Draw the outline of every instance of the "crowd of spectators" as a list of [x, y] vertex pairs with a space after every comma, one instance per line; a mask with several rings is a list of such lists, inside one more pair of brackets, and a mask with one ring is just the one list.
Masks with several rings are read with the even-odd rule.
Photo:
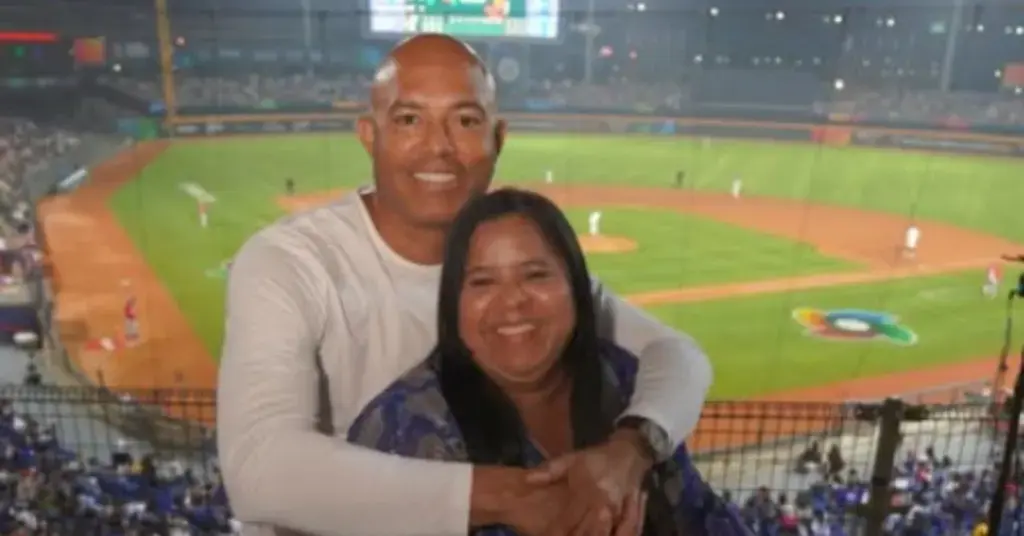
[[80, 144], [79, 138], [65, 130], [39, 126], [28, 120], [0, 118], [0, 285], [15, 283], [30, 275], [38, 267], [41, 256], [37, 246], [31, 202], [29, 198], [27, 181], [38, 171], [47, 166], [53, 165], [53, 160]]
[[29, 221], [28, 206], [25, 193], [25, 180], [41, 168], [50, 164], [54, 158], [67, 152], [79, 144], [80, 140], [75, 136], [63, 130], [38, 126], [33, 122], [25, 120], [0, 118], [0, 221], [14, 228]]
[[831, 113], [840, 114], [863, 120], [890, 122], [939, 123], [949, 127], [966, 127], [972, 125], [1024, 126], [1024, 96], [1008, 94], [1004, 95], [970, 92], [958, 92], [944, 93], [937, 91], [891, 92], [864, 91], [857, 92], [842, 100], [830, 104], [825, 108]]
[[[1020, 95], [965, 92], [913, 91], [850, 91], [833, 93], [830, 101], [817, 103], [812, 109], [818, 113], [869, 121], [918, 123], [956, 127], [974, 125], [1024, 126], [1024, 99]], [[238, 77], [199, 76], [182, 73], [176, 77], [176, 100], [180, 107], [217, 106], [247, 108], [271, 108], [281, 105], [366, 102], [371, 80], [365, 75], [344, 75], [321, 77], [302, 74], [287, 76], [270, 76], [254, 74]], [[694, 100], [691, 88], [686, 85], [633, 83], [624, 77], [614, 77], [604, 84], [589, 84], [565, 80], [539, 80], [531, 82], [521, 100], [545, 101], [547, 106], [645, 113], [649, 112], [670, 113], [703, 104]], [[156, 80], [113, 76], [106, 81], [111, 85], [148, 102], [162, 101], [162, 87]], [[725, 103], [733, 106], [742, 105], [756, 107], [758, 103]]]
[[[369, 94], [370, 80], [366, 76], [350, 75], [341, 75], [333, 77], [315, 77], [306, 75], [276, 76], [251, 75], [232, 78], [224, 77], [176, 76], [175, 98], [179, 107], [219, 106], [245, 108], [271, 108], [279, 104], [330, 104], [340, 102], [364, 102]], [[115, 77], [104, 80], [110, 85], [149, 102], [163, 100], [161, 83], [151, 79]]]
[[[123, 440], [118, 440], [108, 460], [85, 459], [64, 444], [53, 424], [45, 424], [17, 411], [9, 400], [0, 400], [0, 533], [18, 535], [53, 534], [122, 534], [215, 535], [240, 534], [242, 526], [233, 516], [218, 470], [211, 468], [203, 479], [179, 460], [158, 461], [151, 455], [136, 456]], [[893, 510], [885, 521], [886, 536], [974, 536], [984, 521], [995, 486], [996, 468], [961, 467], [948, 457], [938, 457], [931, 447], [921, 452], [908, 451], [896, 467], [893, 484]], [[862, 533], [865, 519], [853, 510], [867, 501], [868, 483], [846, 464], [836, 446], [824, 453], [815, 442], [797, 458], [793, 471], [818, 475], [806, 489], [791, 495], [760, 488], [736, 506], [755, 536], [856, 536]], [[1005, 514], [999, 536], [1016, 536], [1022, 533], [1019, 485], [1010, 486]], [[729, 491], [722, 491], [723, 499], [734, 501]]]
[[605, 84], [588, 84], [565, 80], [561, 81], [541, 80], [530, 85], [530, 95], [564, 107], [580, 109], [598, 109], [634, 111], [640, 113], [659, 111], [681, 111], [692, 99], [687, 87], [673, 84], [641, 84], [633, 83], [622, 77], [615, 77]]
[[241, 533], [241, 524], [233, 518], [219, 475], [214, 468], [205, 480], [179, 460], [158, 461], [152, 456], [137, 457], [123, 440], [118, 440], [109, 460], [85, 459], [62, 443], [54, 426], [38, 422], [30, 416], [17, 412], [9, 400], [0, 400], [0, 534], [20, 535], [83, 534], [129, 535], [136, 534], [192, 535], [235, 534]]
[[[938, 457], [930, 446], [921, 452], [909, 450], [895, 468], [892, 486], [892, 511], [884, 522], [884, 534], [891, 536], [969, 536], [983, 534], [989, 506], [996, 487], [997, 467], [967, 467], [958, 465], [948, 456]], [[838, 449], [833, 447], [825, 457], [815, 442], [800, 455], [794, 470], [817, 475], [806, 489], [792, 495], [784, 493], [775, 494], [767, 488], [760, 488], [739, 506], [742, 516], [757, 536], [856, 536], [863, 527], [864, 518], [854, 513], [854, 509], [867, 503], [869, 484], [855, 470], [846, 468]], [[999, 534], [990, 536], [1016, 536], [1024, 533], [1024, 511], [1021, 507], [1019, 484], [1011, 484], [1006, 493], [1007, 501]]]

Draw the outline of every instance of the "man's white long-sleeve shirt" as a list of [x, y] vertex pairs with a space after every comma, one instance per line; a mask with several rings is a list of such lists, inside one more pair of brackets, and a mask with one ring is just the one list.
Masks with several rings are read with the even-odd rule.
[[[436, 318], [441, 266], [416, 265], [398, 256], [378, 235], [361, 197], [366, 188], [329, 205], [281, 220], [251, 237], [235, 258], [229, 274], [225, 338], [219, 379], [217, 427], [220, 461], [232, 508], [245, 524], [244, 535], [281, 534], [296, 531], [320, 535], [443, 536], [467, 534], [472, 471], [470, 465], [399, 458], [345, 443], [343, 439], [349, 425], [372, 398], [427, 355], [436, 342]], [[661, 425], [678, 444], [695, 428], [713, 374], [707, 358], [691, 339], [668, 328], [641, 311], [595, 286], [599, 295], [601, 326], [615, 341], [641, 357], [637, 391], [626, 413], [645, 417]]]

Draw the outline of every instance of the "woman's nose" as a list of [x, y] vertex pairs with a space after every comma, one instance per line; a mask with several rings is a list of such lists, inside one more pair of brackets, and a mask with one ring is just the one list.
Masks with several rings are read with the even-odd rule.
[[517, 282], [510, 282], [502, 285], [501, 298], [501, 302], [506, 306], [513, 307], [521, 305], [528, 300], [528, 296], [521, 284]]

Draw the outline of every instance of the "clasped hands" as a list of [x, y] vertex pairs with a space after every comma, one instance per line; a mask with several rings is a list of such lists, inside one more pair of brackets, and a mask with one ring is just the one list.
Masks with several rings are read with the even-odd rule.
[[642, 483], [653, 462], [646, 455], [633, 431], [619, 430], [604, 444], [557, 458], [539, 468], [530, 470], [500, 467], [474, 469], [473, 526], [498, 524], [513, 527], [520, 536], [636, 536], [642, 533], [647, 498], [642, 489]]

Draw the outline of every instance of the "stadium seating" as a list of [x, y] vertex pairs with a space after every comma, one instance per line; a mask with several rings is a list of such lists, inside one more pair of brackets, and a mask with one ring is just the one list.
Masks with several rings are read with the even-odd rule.
[[[896, 466], [893, 484], [893, 511], [884, 522], [885, 534], [892, 536], [970, 536], [987, 515], [996, 482], [994, 468], [978, 468], [962, 467], [949, 457], [938, 458], [929, 447], [923, 453], [907, 452], [902, 462]], [[859, 534], [864, 521], [852, 511], [859, 505], [866, 503], [868, 484], [852, 470], [842, 478], [825, 476], [832, 471], [821, 471], [821, 477], [807, 488], [791, 496], [786, 493], [775, 494], [766, 487], [759, 489], [738, 506], [745, 521], [758, 536], [853, 536]], [[1019, 535], [1024, 527], [1024, 511], [1020, 506], [1018, 486], [1012, 485], [1007, 494], [1008, 499], [999, 536]]]
[[[0, 509], [0, 533], [11, 534], [20, 530], [41, 534], [148, 533], [171, 534], [238, 534], [242, 525], [234, 519], [216, 467], [190, 469], [196, 462], [188, 460], [159, 460], [150, 452], [133, 452], [121, 439], [113, 446], [108, 460], [86, 459], [65, 444], [56, 425], [39, 423], [33, 416], [16, 410], [11, 400], [0, 400], [0, 500], [6, 508]], [[948, 456], [938, 457], [930, 447], [920, 453], [908, 451], [895, 469], [893, 512], [885, 522], [887, 536], [969, 536], [986, 516], [995, 485], [994, 469], [961, 466]], [[853, 469], [839, 476], [844, 463], [838, 451], [825, 456], [803, 453], [790, 467], [805, 468], [818, 475], [806, 489], [782, 494], [763, 487], [750, 493], [735, 506], [757, 536], [856, 536], [864, 522], [853, 509], [866, 501], [868, 485]], [[1000, 536], [1020, 535], [1023, 514], [1016, 484], [1006, 493], [1009, 498]], [[735, 501], [730, 491], [722, 492], [725, 499]]]
[[[1024, 124], [1024, 101], [1018, 96], [968, 92], [909, 91], [862, 91], [852, 90], [833, 101], [820, 103], [815, 107], [819, 114], [838, 114], [869, 121], [954, 124], [958, 121], [976, 125], [995, 125], [1008, 126]], [[193, 76], [184, 74], [177, 79], [177, 103], [184, 107], [220, 106], [247, 108], [258, 108], [269, 103], [324, 103], [365, 101], [369, 88], [369, 80], [366, 76], [314, 77], [305, 75], [283, 76], [250, 75], [237, 77]], [[673, 84], [641, 84], [620, 77], [603, 84], [586, 84], [577, 82], [549, 80], [532, 81], [527, 99], [542, 99], [568, 108], [634, 112], [679, 111], [693, 105], [692, 88]], [[138, 98], [153, 102], [161, 99], [160, 86], [156, 81], [137, 78], [106, 77], [106, 83]]]
[[145, 453], [130, 453], [124, 441], [118, 441], [109, 460], [84, 459], [64, 446], [54, 426], [41, 424], [28, 415], [18, 413], [10, 401], [0, 399], [0, 509], [0, 534], [228, 534], [240, 532], [241, 526], [232, 516], [224, 489], [214, 468], [210, 480], [203, 480], [181, 462], [175, 460], [160, 462]]
[[0, 212], [7, 221], [24, 219], [24, 215], [12, 214], [20, 203], [24, 201], [24, 178], [31, 175], [39, 168], [47, 165], [50, 160], [65, 153], [79, 143], [79, 139], [71, 133], [61, 129], [41, 127], [30, 121], [0, 117]]

